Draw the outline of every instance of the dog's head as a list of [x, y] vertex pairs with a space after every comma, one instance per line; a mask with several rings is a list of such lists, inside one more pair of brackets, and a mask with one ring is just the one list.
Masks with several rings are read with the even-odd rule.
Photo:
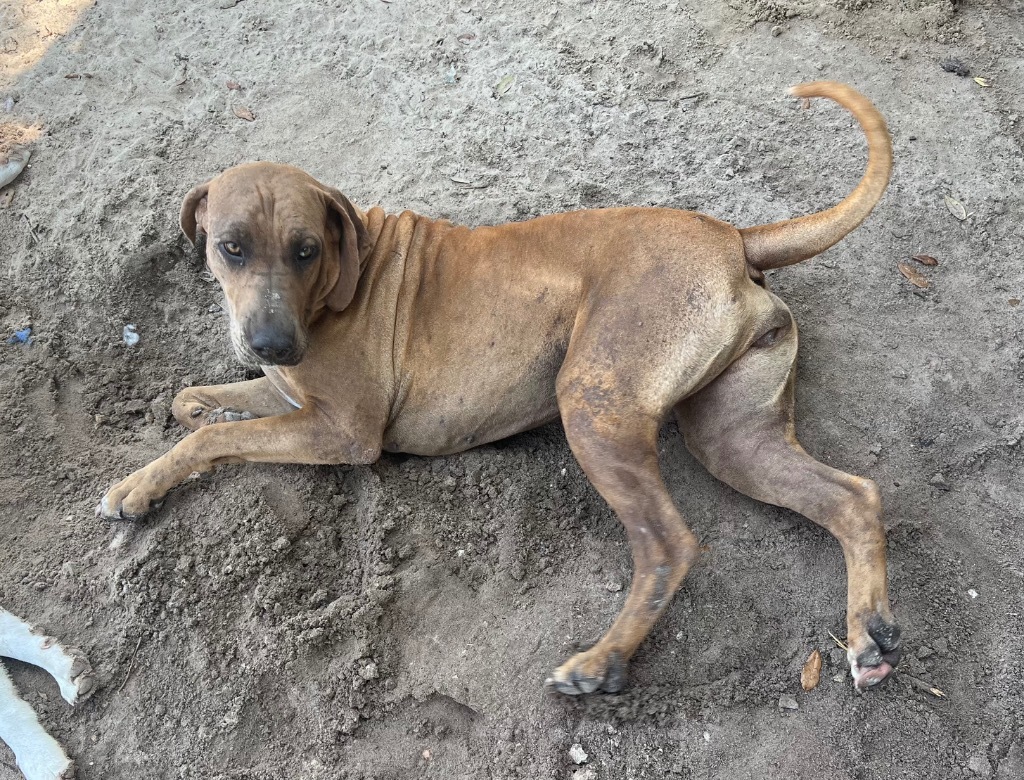
[[307, 346], [309, 325], [326, 307], [337, 312], [348, 306], [355, 294], [362, 262], [369, 251], [369, 238], [360, 212], [338, 191], [325, 186], [295, 167], [269, 163], [252, 163], [234, 167], [189, 192], [183, 202], [179, 220], [184, 233], [195, 245], [198, 234], [206, 234], [206, 263], [223, 288], [229, 308], [232, 343], [241, 362], [258, 365], [295, 365], [303, 358]]

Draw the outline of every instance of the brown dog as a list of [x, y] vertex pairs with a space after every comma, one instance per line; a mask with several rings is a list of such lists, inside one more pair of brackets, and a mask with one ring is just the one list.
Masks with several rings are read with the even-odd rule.
[[173, 402], [173, 414], [194, 432], [163, 456], [110, 489], [97, 511], [106, 518], [141, 516], [191, 473], [244, 461], [325, 464], [371, 464], [383, 451], [436, 455], [458, 452], [561, 418], [570, 447], [590, 480], [619, 516], [631, 543], [635, 573], [625, 606], [602, 640], [560, 665], [548, 682], [567, 695], [621, 689], [628, 662], [698, 556], [698, 542], [684, 523], [660, 477], [656, 443], [660, 424], [673, 411], [690, 450], [715, 476], [751, 497], [798, 511], [831, 531], [842, 545], [848, 571], [848, 643], [855, 684], [861, 688], [883, 681], [899, 658], [899, 632], [888, 605], [884, 533], [876, 484], [826, 467], [804, 452], [794, 435], [793, 392], [797, 329], [785, 304], [765, 288], [762, 272], [810, 258], [831, 246], [864, 220], [885, 191], [893, 158], [884, 119], [864, 96], [841, 84], [822, 82], [796, 86], [793, 95], [830, 97], [855, 114], [868, 138], [869, 160], [863, 180], [841, 204], [812, 216], [740, 230], [702, 214], [658, 208], [620, 208], [553, 215], [504, 226], [470, 229], [412, 214], [386, 215], [379, 207], [363, 213], [341, 194], [292, 167], [265, 163], [237, 166], [189, 192], [181, 209], [181, 227], [190, 240], [205, 233], [208, 265], [226, 292], [234, 347], [242, 361], [262, 367], [266, 377], [236, 384], [184, 389]]

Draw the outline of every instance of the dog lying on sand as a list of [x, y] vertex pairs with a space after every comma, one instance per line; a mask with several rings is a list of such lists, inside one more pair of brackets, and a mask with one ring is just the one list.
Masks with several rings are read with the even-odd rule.
[[868, 216], [888, 185], [893, 153], [884, 120], [868, 99], [841, 83], [819, 82], [794, 87], [796, 97], [830, 97], [855, 115], [868, 139], [868, 168], [854, 191], [834, 208], [779, 223], [739, 229], [700, 213], [660, 208], [617, 208], [558, 214], [500, 226], [470, 229], [407, 212], [390, 216], [378, 207], [364, 212], [338, 191], [289, 166], [259, 162], [235, 167], [188, 192], [181, 209], [181, 228], [193, 243], [205, 235], [207, 264], [226, 292], [234, 349], [244, 362], [262, 367], [265, 376], [250, 382], [182, 390], [171, 407], [179, 423], [194, 431], [166, 454], [110, 488], [96, 511], [108, 519], [144, 515], [191, 473], [230, 463], [369, 464], [384, 451], [436, 455], [456, 453], [561, 418], [570, 447], [592, 484], [620, 517], [633, 550], [634, 578], [625, 606], [601, 641], [557, 667], [548, 683], [566, 695], [621, 689], [628, 662], [698, 557], [699, 547], [667, 491], [658, 468], [657, 435], [663, 420], [674, 414], [689, 449], [716, 477], [753, 498], [796, 510], [833, 533], [842, 546], [848, 569], [848, 656], [858, 689], [886, 679], [899, 658], [900, 634], [889, 607], [880, 495], [875, 483], [825, 466], [808, 455], [796, 440], [793, 406], [797, 329], [787, 305], [766, 288], [763, 272], [811, 258], [838, 242]]

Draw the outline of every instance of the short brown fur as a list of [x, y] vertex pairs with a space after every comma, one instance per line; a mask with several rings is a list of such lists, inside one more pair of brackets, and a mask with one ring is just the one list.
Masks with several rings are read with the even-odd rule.
[[[429, 455], [455, 453], [561, 417], [570, 446], [586, 474], [624, 524], [634, 558], [634, 579], [625, 606], [598, 644], [561, 664], [548, 682], [564, 694], [619, 690], [625, 681], [627, 663], [698, 557], [698, 544], [664, 487], [657, 458], [657, 430], [673, 412], [690, 449], [714, 475], [752, 497], [796, 510], [830, 530], [841, 543], [848, 569], [848, 639], [855, 680], [860, 688], [885, 679], [898, 659], [900, 635], [889, 610], [879, 492], [872, 482], [825, 467], [806, 454], [794, 437], [793, 392], [797, 331], [787, 306], [764, 287], [761, 271], [808, 258], [837, 242], [865, 218], [886, 189], [892, 152], [883, 119], [865, 98], [846, 86], [823, 81], [797, 87], [796, 95], [831, 97], [856, 115], [868, 138], [870, 164], [859, 186], [842, 203], [826, 212], [742, 231], [702, 214], [658, 208], [621, 208], [560, 214], [497, 227], [470, 229], [408, 213], [361, 212], [340, 193], [287, 166], [259, 163], [235, 167], [189, 193], [182, 207], [181, 226], [191, 240], [205, 233], [208, 263], [227, 294], [235, 349], [246, 362], [262, 363], [266, 377], [236, 384], [184, 389], [173, 402], [173, 415], [193, 432], [168, 453], [111, 488], [98, 509], [104, 517], [134, 517], [146, 512], [192, 472], [244, 461], [322, 464], [371, 464], [384, 450]], [[279, 342], [274, 360], [260, 359], [268, 333]], [[307, 267], [297, 253], [315, 245], [319, 254]]]

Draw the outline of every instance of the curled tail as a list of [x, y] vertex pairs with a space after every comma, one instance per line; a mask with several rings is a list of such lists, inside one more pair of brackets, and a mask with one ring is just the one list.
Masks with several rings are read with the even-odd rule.
[[883, 117], [869, 100], [851, 87], [835, 82], [823, 81], [798, 85], [789, 90], [796, 97], [826, 97], [838, 103], [854, 115], [866, 135], [868, 147], [868, 165], [863, 177], [855, 189], [842, 201], [832, 208], [810, 215], [775, 223], [740, 230], [748, 263], [758, 270], [767, 270], [793, 264], [817, 255], [835, 244], [860, 224], [870, 213], [881, 197], [888, 183], [892, 166], [892, 151], [891, 140]]

